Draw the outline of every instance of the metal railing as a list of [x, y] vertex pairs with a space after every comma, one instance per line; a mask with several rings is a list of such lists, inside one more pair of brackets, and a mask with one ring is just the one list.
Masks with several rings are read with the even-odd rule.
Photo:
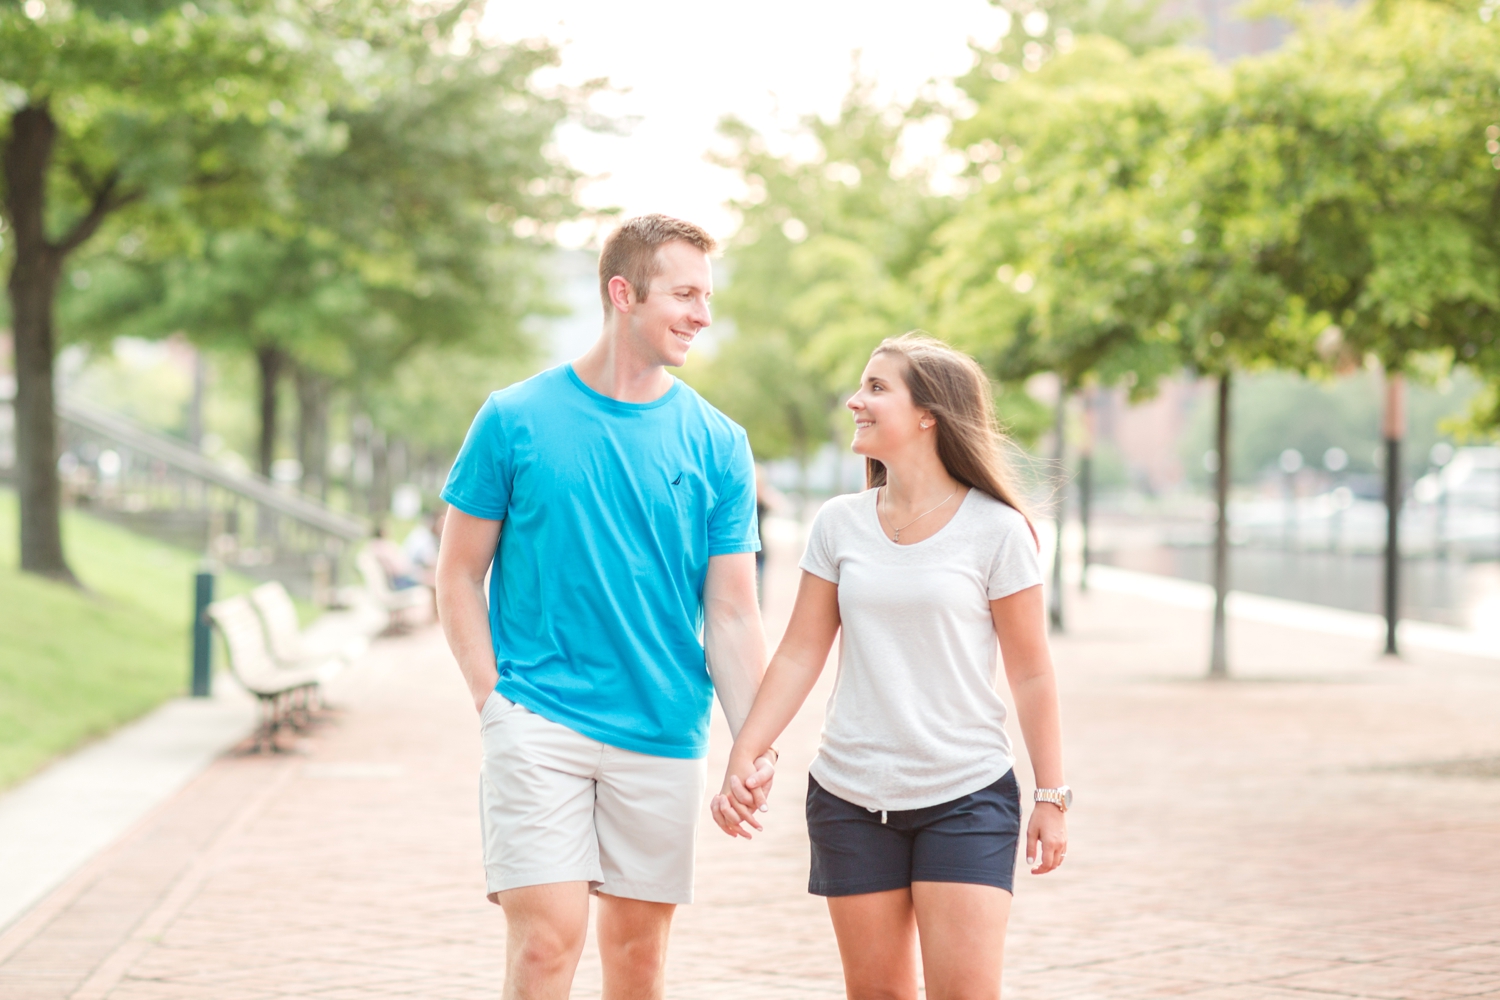
[[[188, 445], [124, 416], [71, 396], [58, 400], [59, 472], [67, 503], [127, 527], [203, 553], [254, 576], [279, 579], [304, 595], [322, 600], [348, 564], [353, 547], [371, 534], [367, 522], [261, 476], [224, 467]], [[0, 398], [0, 479], [12, 476], [15, 452], [12, 413], [9, 400]]]

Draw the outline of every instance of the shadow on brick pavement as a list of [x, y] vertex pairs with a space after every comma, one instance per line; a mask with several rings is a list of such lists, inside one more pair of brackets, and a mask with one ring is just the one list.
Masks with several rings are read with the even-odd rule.
[[[1389, 663], [1359, 642], [1273, 626], [1235, 624], [1231, 638], [1236, 681], [1202, 682], [1205, 616], [1120, 594], [1070, 594], [1069, 632], [1054, 639], [1063, 691], [1069, 779], [1078, 791], [1066, 868], [1041, 879], [1021, 873], [1008, 947], [1006, 996], [1014, 1000], [1181, 997], [1211, 1000], [1500, 997], [1500, 769], [1484, 764], [1500, 756], [1500, 667], [1432, 652]], [[476, 806], [477, 722], [439, 632], [432, 629], [381, 643], [332, 693], [340, 708], [290, 755], [223, 758], [0, 936], [0, 995], [9, 1000], [110, 997], [116, 1000], [256, 1000], [260, 998], [497, 997], [505, 942], [502, 913], [483, 899]], [[844, 991], [824, 904], [806, 894], [807, 852], [800, 805], [832, 675], [831, 668], [788, 734], [768, 832], [751, 843], [728, 840], [704, 818], [695, 904], [678, 911], [668, 977], [669, 996], [840, 997]], [[797, 531], [783, 522], [772, 552], [766, 616], [773, 635], [783, 626], [796, 580]], [[573, 995], [599, 996], [598, 956], [589, 944]], [[710, 783], [721, 775], [728, 731], [716, 716]]]

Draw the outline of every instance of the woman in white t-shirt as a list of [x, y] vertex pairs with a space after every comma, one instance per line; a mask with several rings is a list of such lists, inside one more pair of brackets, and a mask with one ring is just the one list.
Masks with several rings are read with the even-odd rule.
[[754, 760], [769, 750], [811, 691], [842, 626], [839, 670], [817, 755], [810, 768], [807, 814], [812, 856], [809, 891], [827, 897], [850, 997], [917, 997], [917, 943], [929, 1000], [999, 996], [1002, 956], [1022, 816], [1003, 701], [997, 691], [997, 653], [1001, 654], [1038, 787], [1026, 835], [1027, 862], [1035, 875], [1056, 869], [1066, 850], [1065, 812], [1072, 798], [1063, 780], [1057, 689], [1045, 632], [1036, 536], [1010, 485], [987, 377], [973, 359], [923, 334], [906, 334], [878, 346], [849, 405], [855, 417], [854, 451], [866, 457], [869, 490], [829, 500], [814, 521], [793, 616], [731, 753], [723, 791], [711, 801], [711, 813], [727, 834], [747, 837], [760, 827], [753, 809]]

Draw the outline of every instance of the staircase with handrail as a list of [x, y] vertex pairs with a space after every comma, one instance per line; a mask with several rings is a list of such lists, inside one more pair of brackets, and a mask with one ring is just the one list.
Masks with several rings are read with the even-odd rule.
[[[67, 503], [126, 527], [205, 554], [254, 577], [278, 579], [303, 595], [324, 603], [342, 568], [348, 570], [353, 549], [371, 533], [366, 521], [264, 477], [223, 467], [192, 447], [125, 416], [72, 396], [58, 400], [60, 473]], [[14, 420], [9, 398], [0, 398], [0, 482], [10, 482], [14, 473]]]

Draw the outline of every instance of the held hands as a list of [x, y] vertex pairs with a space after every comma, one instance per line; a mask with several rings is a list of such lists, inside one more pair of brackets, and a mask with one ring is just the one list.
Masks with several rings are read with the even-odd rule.
[[773, 783], [776, 754], [773, 750], [763, 753], [752, 761], [745, 761], [742, 755], [732, 752], [721, 792], [710, 800], [710, 813], [714, 820], [728, 836], [752, 839], [752, 834], [742, 825], [748, 823], [755, 831], [764, 831], [755, 814], [769, 810], [767, 800]]
[[1052, 803], [1041, 802], [1035, 805], [1028, 824], [1026, 845], [1026, 864], [1035, 866], [1031, 868], [1031, 874], [1045, 874], [1057, 868], [1065, 857], [1067, 846], [1067, 832], [1064, 812]]

